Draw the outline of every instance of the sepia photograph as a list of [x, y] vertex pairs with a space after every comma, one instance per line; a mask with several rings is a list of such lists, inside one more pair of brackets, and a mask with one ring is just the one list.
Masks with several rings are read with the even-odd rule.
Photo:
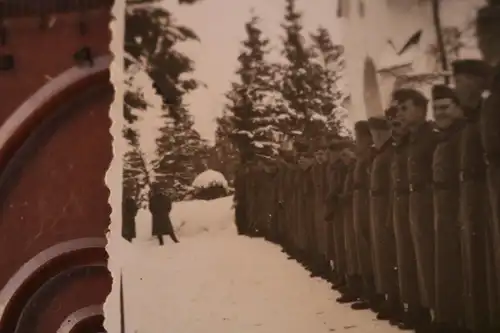
[[123, 34], [113, 34], [115, 62], [115, 103], [110, 112], [115, 152], [107, 183], [111, 193], [111, 237], [113, 245], [108, 247], [114, 286], [108, 300], [121, 333], [208, 332], [302, 333], [306, 331], [368, 333], [410, 331], [418, 333], [488, 333], [500, 330], [500, 198], [499, 192], [500, 118], [497, 111], [500, 94], [500, 1], [479, 0], [316, 0], [310, 3], [303, 0], [128, 0], [124, 10]]

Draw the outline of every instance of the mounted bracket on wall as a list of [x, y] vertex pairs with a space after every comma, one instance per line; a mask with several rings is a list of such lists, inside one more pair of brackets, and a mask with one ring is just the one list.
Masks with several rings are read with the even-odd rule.
[[81, 66], [87, 65], [91, 67], [95, 66], [94, 65], [94, 59], [91, 48], [87, 46], [84, 46], [84, 47], [78, 50], [74, 53], [73, 58], [76, 63]]

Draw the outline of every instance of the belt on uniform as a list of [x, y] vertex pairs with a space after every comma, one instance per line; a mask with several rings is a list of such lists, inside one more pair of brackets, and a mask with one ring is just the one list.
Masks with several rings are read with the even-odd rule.
[[388, 189], [374, 189], [370, 190], [370, 195], [376, 197], [378, 197], [387, 196], [389, 193]]
[[398, 187], [394, 189], [394, 192], [398, 195], [408, 195], [410, 191], [409, 187]]
[[414, 183], [409, 185], [409, 190], [411, 193], [420, 192], [428, 188], [429, 183], [427, 182], [422, 182], [420, 183]]
[[353, 190], [355, 191], [360, 190], [360, 191], [365, 190], [369, 190], [368, 187], [368, 186], [361, 184], [356, 184], [353, 186]]
[[500, 166], [500, 153], [485, 153], [484, 155], [486, 164], [489, 166]]
[[452, 190], [457, 190], [459, 186], [459, 182], [447, 181], [435, 181], [434, 180], [433, 185], [434, 190], [439, 190], [443, 191]]
[[461, 170], [459, 176], [460, 182], [477, 182], [484, 181], [486, 178], [485, 170], [475, 170], [469, 169], [471, 170]]

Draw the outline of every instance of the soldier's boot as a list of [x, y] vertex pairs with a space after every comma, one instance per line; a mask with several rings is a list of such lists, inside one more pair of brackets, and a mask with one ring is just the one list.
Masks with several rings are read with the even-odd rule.
[[345, 288], [345, 290], [343, 290], [342, 295], [336, 299], [337, 302], [341, 304], [352, 303], [356, 302], [359, 300], [359, 296], [355, 291], [351, 290], [348, 289], [350, 288]]
[[335, 276], [332, 280], [332, 284], [331, 289], [333, 290], [337, 290], [346, 286], [346, 279], [338, 276]]
[[381, 306], [379, 311], [376, 317], [379, 320], [396, 320], [395, 323], [401, 320], [403, 313], [403, 307], [398, 298], [393, 296], [387, 295], [386, 299]]
[[429, 330], [431, 333], [431, 316], [428, 310], [418, 306], [410, 306], [406, 312], [404, 318], [402, 322], [398, 327], [403, 330], [413, 330], [421, 332], [427, 332], [424, 330]]

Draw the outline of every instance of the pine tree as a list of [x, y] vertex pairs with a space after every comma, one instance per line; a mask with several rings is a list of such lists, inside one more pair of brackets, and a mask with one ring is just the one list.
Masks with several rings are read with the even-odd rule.
[[215, 144], [212, 149], [208, 168], [221, 172], [230, 183], [232, 183], [239, 160], [238, 150], [233, 141], [231, 140], [234, 129], [231, 119], [231, 115], [226, 109], [221, 116], [216, 119], [217, 126], [215, 136]]
[[[153, 87], [163, 100], [164, 110], [175, 119], [179, 118], [178, 110], [182, 105], [183, 96], [188, 92], [197, 88], [199, 83], [191, 78], [184, 78], [185, 74], [193, 72], [193, 62], [187, 56], [175, 50], [174, 47], [177, 43], [189, 40], [198, 40], [197, 36], [192, 30], [185, 26], [177, 24], [171, 12], [164, 8], [159, 0], [127, 0], [127, 7], [125, 27], [125, 50], [127, 54], [141, 64], [145, 64], [144, 68], [154, 83]], [[197, 2], [196, 0], [179, 0], [179, 3], [190, 4]], [[132, 65], [132, 61], [126, 59], [125, 64], [127, 70]]]
[[183, 108], [177, 120], [166, 121], [164, 126], [160, 128], [160, 135], [156, 141], [157, 145], [157, 158], [154, 162], [155, 179], [163, 186], [165, 190], [171, 194], [173, 199], [182, 199], [187, 192], [189, 192], [191, 183], [197, 175], [206, 169], [206, 162], [208, 159], [208, 144], [193, 127], [194, 122], [192, 116]]
[[[172, 13], [157, 0], [127, 0], [125, 43], [126, 56], [125, 61], [126, 72], [131, 70], [135, 66], [146, 72], [153, 82], [153, 87], [162, 100], [161, 112], [160, 135], [157, 141], [157, 158], [153, 161], [153, 165], [148, 167], [152, 169], [148, 176], [149, 181], [157, 181], [180, 196], [192, 179], [191, 174], [202, 168], [203, 162], [198, 158], [193, 157], [194, 151], [199, 150], [205, 156], [205, 144], [196, 131], [192, 128], [193, 122], [184, 104], [184, 96], [198, 87], [199, 82], [185, 75], [194, 72], [194, 65], [190, 58], [176, 50], [175, 47], [179, 42], [199, 40], [195, 33], [187, 27], [177, 23]], [[140, 90], [128, 89], [125, 95], [124, 117], [129, 124], [129, 130], [138, 119], [137, 111], [147, 110], [148, 104]], [[179, 4], [193, 4], [198, 0], [179, 0]], [[140, 154], [140, 147], [136, 146], [135, 150]], [[187, 160], [192, 157], [192, 161], [188, 163]]]
[[344, 50], [342, 45], [333, 44], [330, 34], [326, 28], [320, 26], [316, 31], [310, 35], [313, 44], [312, 49], [316, 62], [314, 64], [315, 71], [312, 72], [317, 75], [313, 99], [311, 99], [313, 110], [325, 119], [324, 126], [318, 130], [327, 132], [322, 134], [337, 135], [342, 131], [344, 118], [343, 106], [347, 96], [343, 90], [340, 83], [345, 65], [343, 54]]
[[266, 57], [269, 52], [269, 41], [258, 27], [259, 17], [252, 13], [251, 19], [245, 24], [246, 38], [242, 43], [242, 50], [238, 58], [239, 66], [236, 72], [239, 78], [238, 82], [233, 82], [230, 90], [226, 95], [228, 102], [225, 108], [233, 128], [229, 136], [232, 141], [239, 151], [241, 162], [245, 163], [261, 156], [268, 157], [276, 154], [278, 147], [277, 139], [279, 135], [279, 129], [277, 121], [281, 108], [273, 102], [277, 100], [274, 90], [274, 85], [276, 72], [274, 66], [266, 61]]
[[296, 9], [296, 0], [286, 0], [286, 4], [284, 22], [282, 26], [285, 31], [285, 37], [283, 40], [283, 53], [287, 61], [283, 76], [283, 83], [281, 91], [291, 110], [290, 113], [292, 117], [289, 123], [289, 127], [290, 134], [295, 137], [296, 142], [302, 141], [309, 145], [309, 140], [316, 135], [318, 125], [323, 126], [319, 124], [325, 120], [315, 114], [314, 105], [311, 105], [314, 93], [319, 83], [317, 80], [319, 74], [317, 68], [313, 66], [312, 60], [313, 54], [310, 48], [306, 45], [301, 22], [302, 14]]

